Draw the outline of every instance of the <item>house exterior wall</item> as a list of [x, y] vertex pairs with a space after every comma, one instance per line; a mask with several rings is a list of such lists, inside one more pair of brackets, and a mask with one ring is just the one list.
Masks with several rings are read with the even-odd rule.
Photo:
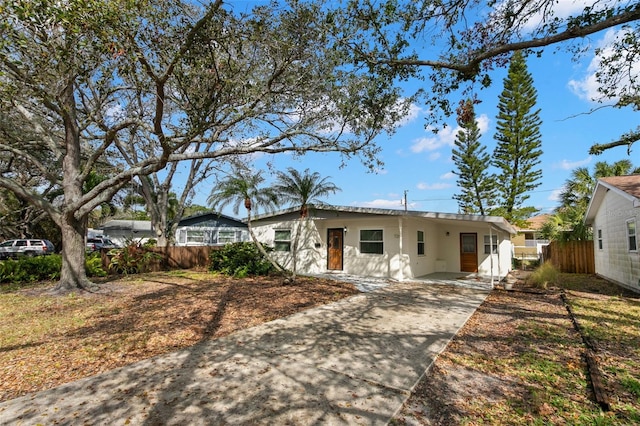
[[[249, 235], [246, 228], [224, 227], [194, 226], [184, 226], [176, 229], [175, 242], [175, 246], [221, 246], [228, 243], [237, 242], [249, 241]], [[222, 231], [226, 234], [222, 235], [220, 231]]]
[[[477, 237], [478, 271], [478, 275], [485, 277], [504, 277], [510, 271], [511, 265], [511, 258], [512, 248], [510, 236], [507, 232], [492, 229], [491, 232], [488, 224], [478, 225], [472, 224], [451, 222], [450, 224], [443, 225], [439, 225], [437, 249], [438, 255], [437, 260], [439, 267], [443, 266], [441, 262], [447, 262], [443, 271], [450, 272], [460, 272], [460, 233], [475, 233]], [[497, 237], [497, 253], [485, 253], [485, 237]], [[441, 272], [437, 268], [435, 272]]]
[[249, 241], [249, 235], [247, 226], [241, 222], [227, 217], [214, 214], [205, 214], [187, 218], [182, 220], [176, 230], [175, 237], [175, 246], [216, 246], [234, 242]]
[[549, 244], [549, 240], [542, 239], [539, 232], [526, 230], [528, 231], [521, 231], [516, 235], [511, 238], [513, 246], [513, 257], [523, 260], [540, 260], [542, 253], [542, 247]]
[[[505, 232], [499, 233], [492, 231], [492, 235], [498, 235], [498, 246], [500, 254], [484, 254], [483, 235], [489, 235], [489, 226], [485, 224], [464, 226], [454, 223], [446, 225], [423, 219], [398, 216], [390, 217], [372, 215], [358, 218], [350, 217], [314, 220], [305, 220], [301, 227], [296, 269], [300, 273], [323, 273], [327, 271], [327, 230], [336, 228], [346, 230], [343, 236], [343, 272], [356, 275], [376, 277], [386, 277], [398, 280], [410, 279], [436, 272], [460, 272], [459, 232], [475, 232], [478, 236], [478, 273], [483, 276], [504, 277], [510, 269], [511, 261], [511, 246], [509, 234]], [[285, 220], [277, 221], [263, 220], [253, 226], [256, 237], [267, 246], [274, 247], [275, 230], [291, 230], [292, 245], [299, 226], [298, 220]], [[361, 230], [383, 230], [383, 254], [369, 254], [360, 252], [360, 234]], [[273, 257], [283, 266], [289, 269], [293, 267], [292, 252], [281, 252], [273, 252]], [[418, 254], [418, 230], [424, 233], [424, 254]]]
[[[640, 208], [634, 208], [633, 203], [612, 191], [608, 191], [605, 195], [593, 222], [595, 269], [597, 274], [634, 290], [640, 290], [640, 255], [638, 249], [640, 245], [638, 238], [638, 226], [640, 226]], [[627, 220], [635, 221], [636, 227], [636, 241], [637, 247], [635, 251], [630, 251], [627, 230]], [[602, 239], [598, 237], [600, 230]]]
[[[513, 245], [513, 255], [515, 258], [527, 260], [532, 259], [538, 259], [537, 247], [535, 246], [530, 247], [526, 246], [526, 232], [518, 232], [518, 234], [512, 237], [511, 241]], [[530, 231], [529, 234], [533, 234]]]

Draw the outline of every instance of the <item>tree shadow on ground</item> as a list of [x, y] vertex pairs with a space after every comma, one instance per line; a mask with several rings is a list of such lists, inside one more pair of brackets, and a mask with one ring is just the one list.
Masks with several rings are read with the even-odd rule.
[[[28, 423], [45, 416], [48, 421], [80, 421], [98, 424], [118, 419], [136, 424], [309, 424], [322, 423], [351, 424], [356, 423], [385, 424], [405, 399], [431, 362], [486, 296], [486, 292], [452, 287], [447, 291], [413, 283], [392, 286], [372, 294], [364, 294], [235, 333], [220, 339], [204, 342], [169, 355], [156, 357], [98, 376], [72, 383], [20, 400], [9, 401], [0, 407], [6, 419]], [[215, 315], [206, 326], [212, 330], [216, 328]], [[220, 312], [229, 308], [221, 305]]]

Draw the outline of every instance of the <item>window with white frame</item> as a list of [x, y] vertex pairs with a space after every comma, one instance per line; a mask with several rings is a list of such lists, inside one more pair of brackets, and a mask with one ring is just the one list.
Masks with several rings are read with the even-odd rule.
[[373, 230], [360, 230], [360, 252], [364, 254], [384, 254], [383, 237], [383, 230], [379, 229], [375, 229]]
[[628, 250], [631, 251], [637, 251], [636, 225], [636, 220], [634, 219], [629, 219], [626, 223], [627, 228], [628, 246]]
[[223, 244], [232, 243], [236, 241], [236, 232], [233, 230], [219, 230], [218, 232], [217, 239], [217, 243], [219, 244]]
[[417, 255], [425, 255], [425, 251], [424, 232], [422, 231], [417, 231]]
[[291, 251], [291, 229], [276, 229], [274, 239], [274, 247], [276, 251], [288, 252]]
[[498, 239], [497, 235], [484, 235], [484, 254], [497, 254], [498, 252]]
[[203, 230], [191, 230], [191, 229], [187, 231], [187, 235], [186, 242], [189, 244], [200, 245], [205, 244], [205, 231]]
[[603, 244], [602, 229], [598, 229], [597, 232], [597, 239], [598, 249], [601, 250], [603, 249]]

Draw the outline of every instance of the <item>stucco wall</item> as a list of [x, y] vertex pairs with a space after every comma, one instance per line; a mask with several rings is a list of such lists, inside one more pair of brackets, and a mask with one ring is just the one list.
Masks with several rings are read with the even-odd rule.
[[[617, 194], [613, 191], [609, 191], [605, 195], [593, 222], [595, 269], [597, 274], [623, 285], [636, 290], [640, 290], [640, 255], [638, 251], [629, 251], [627, 233], [627, 220], [636, 219], [636, 243], [640, 249], [640, 240], [638, 240], [638, 228], [640, 224], [640, 208], [634, 208], [632, 202]], [[598, 243], [598, 230], [602, 230], [602, 240], [603, 246], [600, 250]]]
[[[509, 235], [504, 232], [499, 234], [500, 256], [484, 254], [483, 236], [489, 234], [488, 224], [466, 226], [453, 222], [441, 223], [415, 218], [370, 216], [372, 217], [327, 219], [306, 221], [301, 233], [297, 259], [297, 272], [302, 273], [322, 273], [327, 271], [327, 229], [337, 228], [345, 230], [344, 236], [343, 271], [350, 274], [377, 277], [387, 277], [399, 280], [409, 279], [437, 272], [460, 272], [459, 232], [473, 232], [478, 234], [478, 254], [479, 274], [483, 276], [505, 276], [511, 266], [511, 245]], [[263, 220], [253, 226], [259, 240], [269, 246], [273, 246], [275, 229], [291, 229], [293, 240], [298, 226], [296, 221], [273, 221]], [[384, 255], [360, 253], [360, 230], [383, 229]], [[292, 252], [274, 252], [274, 257], [286, 268], [292, 269]], [[425, 255], [418, 255], [418, 231], [424, 232]]]

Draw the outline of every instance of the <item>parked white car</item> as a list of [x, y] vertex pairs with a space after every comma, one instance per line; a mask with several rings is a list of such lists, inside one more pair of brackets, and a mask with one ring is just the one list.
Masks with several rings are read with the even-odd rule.
[[43, 239], [12, 239], [0, 243], [0, 259], [15, 258], [19, 256], [36, 256], [53, 254], [55, 251], [55, 247], [50, 241]]

